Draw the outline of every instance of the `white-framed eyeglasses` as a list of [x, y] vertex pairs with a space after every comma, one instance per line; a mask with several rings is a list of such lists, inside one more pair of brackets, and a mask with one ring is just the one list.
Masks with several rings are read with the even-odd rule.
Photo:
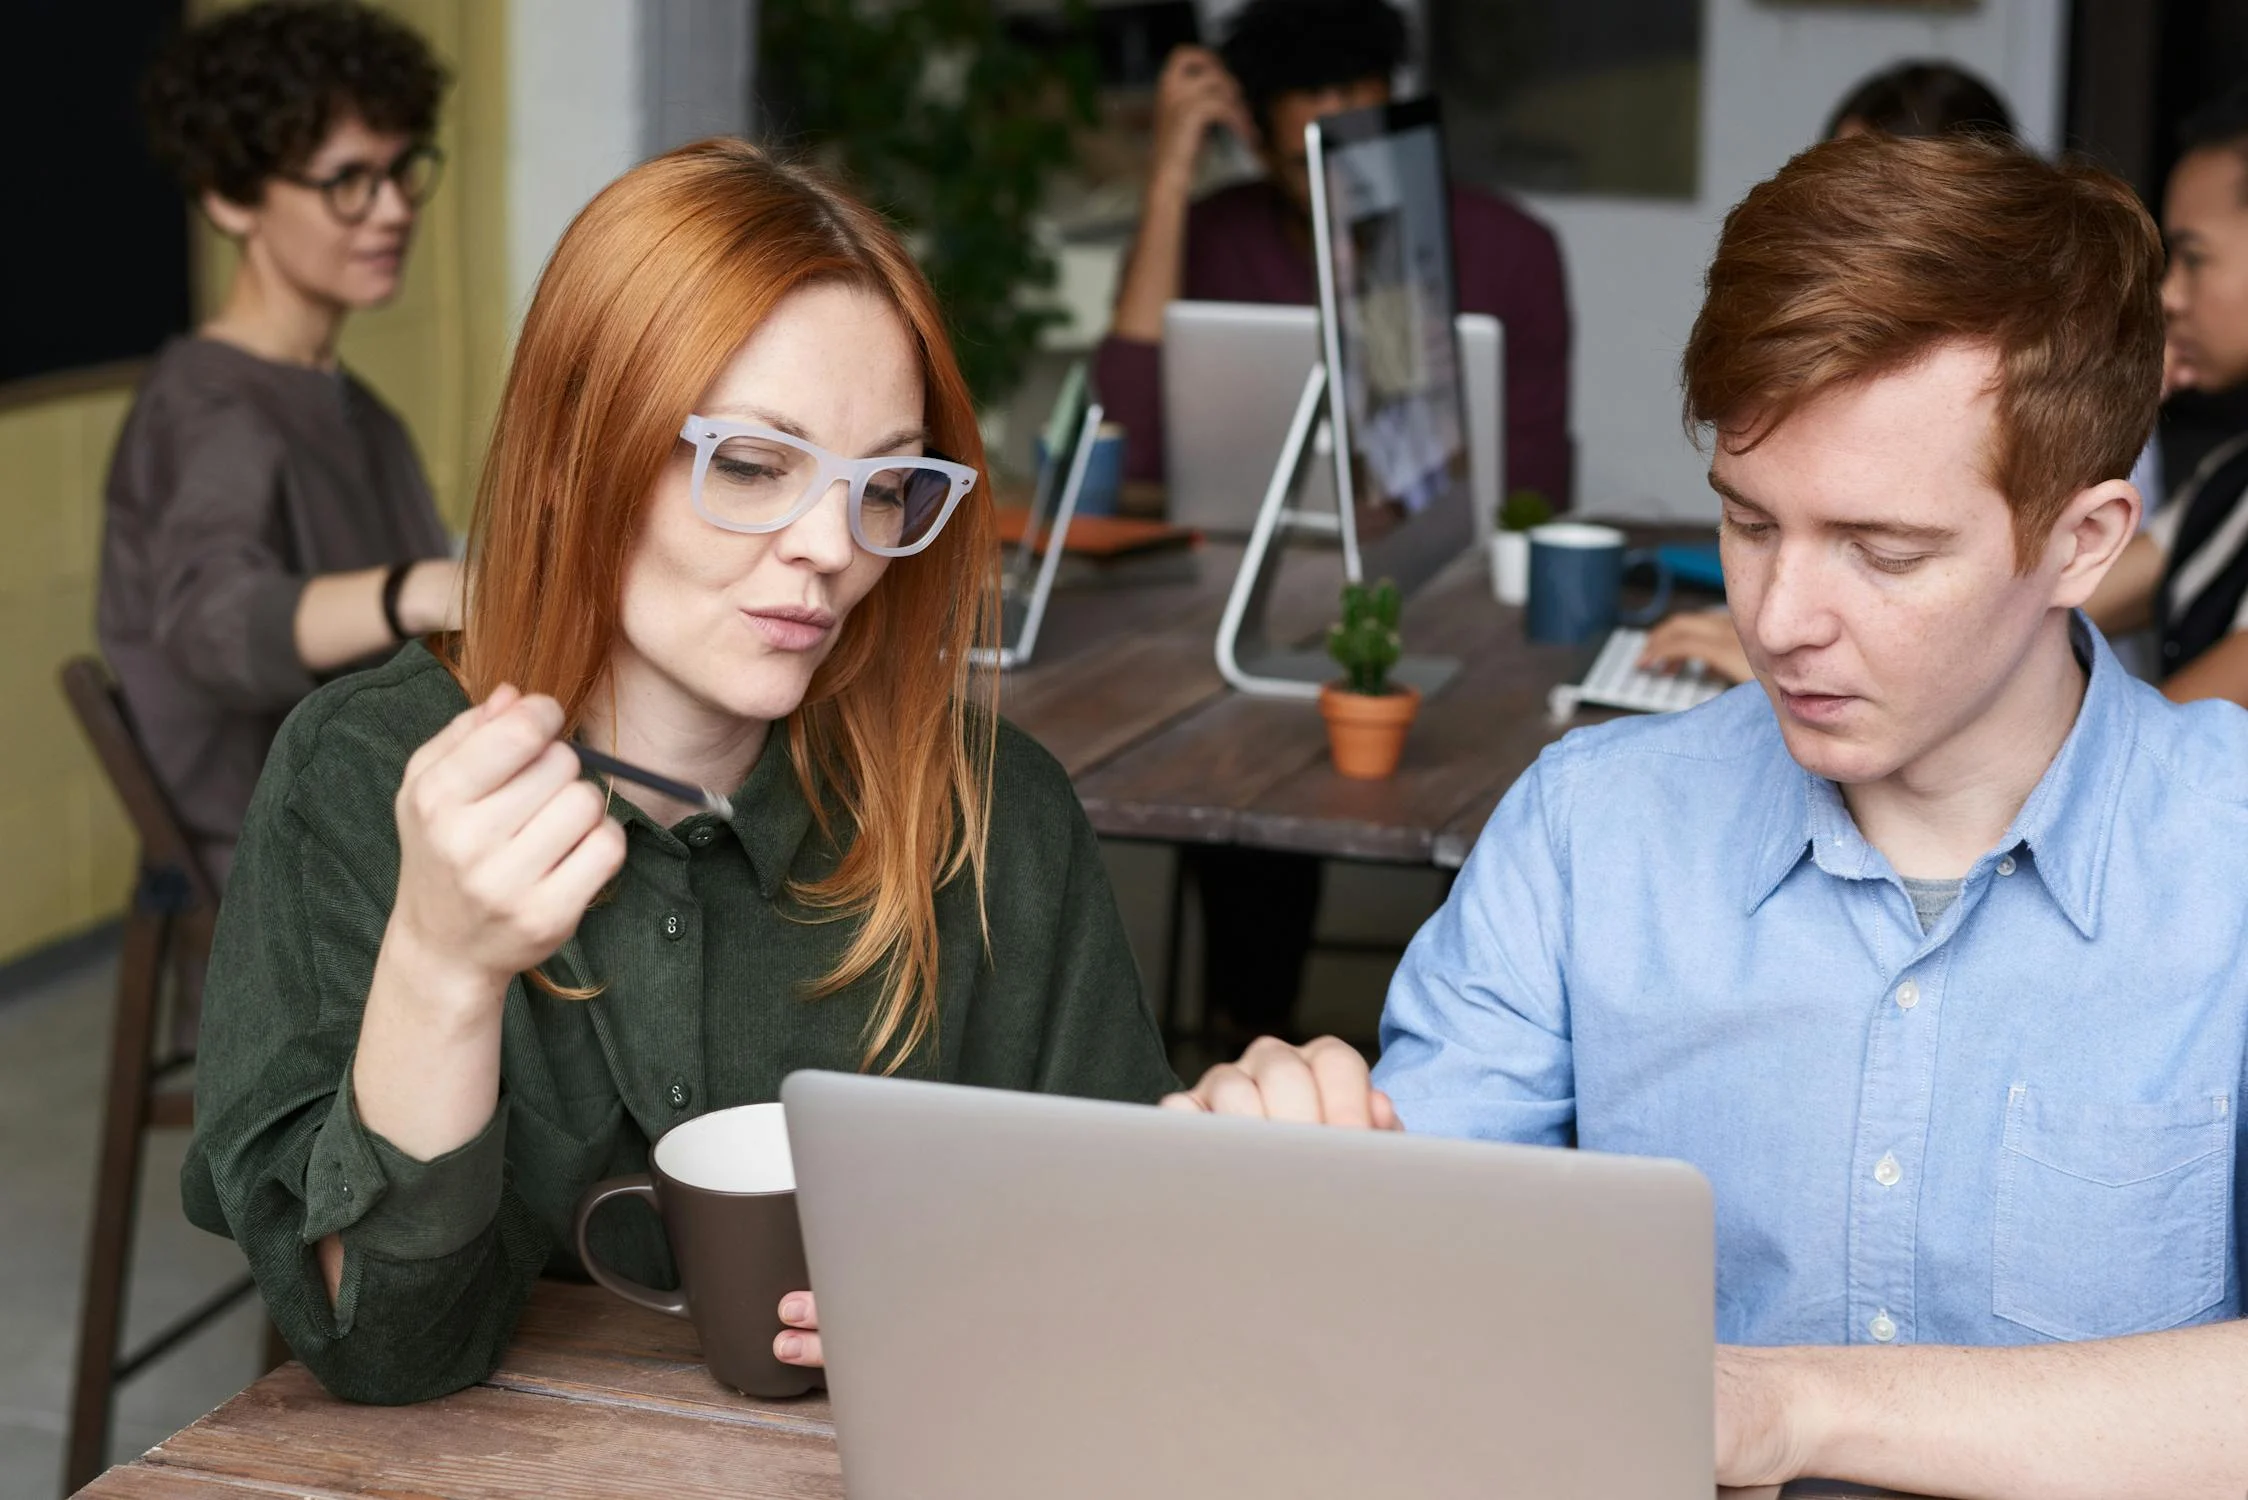
[[908, 556], [927, 548], [976, 481], [975, 470], [936, 455], [847, 458], [769, 426], [689, 416], [679, 435], [696, 448], [691, 489], [695, 511], [710, 524], [731, 531], [754, 534], [780, 530], [807, 515], [837, 481], [848, 484], [848, 521], [853, 538], [868, 552], [885, 557]]

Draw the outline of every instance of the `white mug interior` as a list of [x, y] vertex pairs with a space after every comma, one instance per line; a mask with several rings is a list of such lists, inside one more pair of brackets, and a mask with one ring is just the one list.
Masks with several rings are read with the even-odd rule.
[[1582, 522], [1549, 522], [1531, 529], [1528, 534], [1533, 544], [1578, 549], [1621, 548], [1627, 543], [1626, 535], [1615, 528]]
[[659, 1138], [652, 1153], [655, 1166], [674, 1181], [709, 1191], [736, 1193], [772, 1193], [794, 1191], [795, 1182], [783, 1107], [777, 1102], [715, 1110], [679, 1125]]

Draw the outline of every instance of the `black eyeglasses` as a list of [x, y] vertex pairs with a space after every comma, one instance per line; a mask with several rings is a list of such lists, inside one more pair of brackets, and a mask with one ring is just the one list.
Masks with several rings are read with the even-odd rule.
[[365, 220], [374, 208], [385, 179], [395, 185], [407, 203], [418, 208], [432, 195], [443, 167], [443, 154], [435, 145], [425, 143], [408, 148], [384, 168], [364, 163], [350, 163], [322, 180], [282, 173], [283, 180], [320, 192], [330, 214], [344, 224], [355, 225]]

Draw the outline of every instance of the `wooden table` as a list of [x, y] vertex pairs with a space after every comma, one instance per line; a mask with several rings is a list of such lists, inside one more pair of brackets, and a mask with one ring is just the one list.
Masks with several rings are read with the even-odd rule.
[[845, 1495], [825, 1396], [761, 1402], [724, 1389], [706, 1374], [690, 1324], [641, 1310], [595, 1287], [543, 1281], [535, 1289], [512, 1346], [486, 1383], [410, 1408], [354, 1406], [331, 1399], [299, 1363], [286, 1364], [131, 1464], [114, 1468], [80, 1493], [96, 1500], [243, 1500], [289, 1496], [618, 1497], [808, 1500]]
[[[449, 1500], [534, 1496], [612, 1500], [842, 1500], [845, 1491], [826, 1397], [760, 1401], [724, 1389], [704, 1371], [691, 1325], [634, 1307], [595, 1287], [548, 1281], [538, 1284], [498, 1371], [480, 1385], [412, 1408], [356, 1406], [333, 1400], [298, 1363], [288, 1363], [130, 1464], [116, 1466], [79, 1493], [84, 1500], [273, 1500], [277, 1497], [445, 1497]], [[1801, 1483], [1785, 1490], [1786, 1500], [1825, 1500], [1841, 1490]], [[1766, 1491], [1724, 1492], [1741, 1500], [1769, 1500]]]
[[[1178, 558], [1121, 563], [1115, 584], [1056, 592], [1033, 664], [1006, 677], [1003, 712], [1052, 750], [1068, 770], [1095, 829], [1104, 836], [1186, 843], [1225, 843], [1371, 861], [1459, 867], [1504, 791], [1564, 728], [1546, 717], [1547, 692], [1589, 666], [1590, 648], [1535, 646], [1524, 639], [1520, 611], [1494, 602], [1484, 554], [1468, 553], [1406, 604], [1403, 626], [1409, 652], [1461, 658], [1460, 675], [1423, 705], [1395, 777], [1375, 783], [1339, 777], [1328, 758], [1323, 724], [1314, 702], [1249, 697], [1229, 690], [1216, 668], [1213, 638], [1241, 553], [1237, 545], [1209, 543], [1182, 569]], [[1273, 598], [1275, 639], [1303, 638], [1334, 618], [1340, 575], [1339, 558], [1310, 552], [1291, 559]], [[1134, 568], [1174, 570], [1166, 581], [1132, 584]]]

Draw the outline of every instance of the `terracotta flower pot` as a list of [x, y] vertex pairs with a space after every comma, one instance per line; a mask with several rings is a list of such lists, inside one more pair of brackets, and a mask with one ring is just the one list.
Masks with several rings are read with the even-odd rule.
[[1383, 779], [1394, 773], [1401, 756], [1407, 733], [1416, 715], [1422, 697], [1417, 689], [1399, 683], [1387, 695], [1371, 696], [1352, 692], [1336, 684], [1323, 685], [1318, 703], [1326, 722], [1333, 761], [1339, 774], [1356, 779]]

